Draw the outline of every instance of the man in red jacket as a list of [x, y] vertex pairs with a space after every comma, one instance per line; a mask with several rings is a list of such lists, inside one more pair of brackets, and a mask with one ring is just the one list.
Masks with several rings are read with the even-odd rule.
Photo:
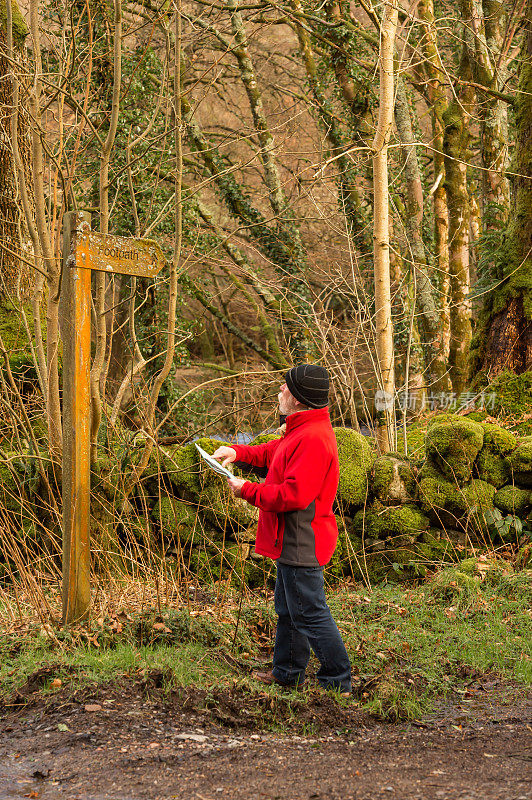
[[329, 375], [322, 366], [303, 363], [287, 371], [279, 396], [279, 410], [286, 418], [286, 433], [281, 439], [254, 446], [220, 446], [213, 455], [225, 464], [237, 461], [269, 469], [263, 484], [236, 478], [228, 480], [232, 493], [260, 509], [255, 551], [277, 561], [277, 577], [275, 591], [275, 607], [278, 617], [272, 671], [253, 675], [264, 683], [276, 683], [286, 686], [302, 686], [312, 647], [321, 664], [317, 677], [322, 686], [346, 692], [351, 691], [351, 670], [348, 656], [339, 631], [333, 619], [324, 594], [323, 566], [330, 560], [336, 546], [338, 531], [332, 508], [338, 484], [339, 470], [337, 447], [328, 412]]

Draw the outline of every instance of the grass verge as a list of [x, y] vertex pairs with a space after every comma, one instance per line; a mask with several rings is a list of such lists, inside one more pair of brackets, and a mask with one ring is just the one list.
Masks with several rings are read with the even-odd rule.
[[[431, 709], [436, 699], [459, 689], [477, 673], [494, 672], [519, 686], [530, 686], [532, 674], [531, 570], [514, 572], [505, 564], [470, 559], [457, 567], [442, 570], [421, 586], [380, 585], [370, 591], [353, 583], [329, 594], [331, 608], [344, 637], [353, 665], [354, 700], [370, 712], [387, 719], [417, 718]], [[187, 608], [173, 604], [154, 610], [127, 610], [117, 605], [87, 626], [65, 631], [14, 617], [6, 592], [0, 612], [3, 627], [0, 643], [0, 697], [6, 705], [15, 697], [28, 698], [36, 692], [50, 695], [61, 688], [108, 683], [125, 676], [134, 679], [157, 672], [166, 691], [192, 686], [206, 694], [238, 686], [251, 697], [275, 697], [284, 691], [276, 686], [266, 690], [252, 679], [251, 671], [271, 655], [275, 623], [271, 595], [249, 595], [240, 606], [238, 594], [224, 593], [223, 602], [215, 602], [216, 593], [205, 590], [200, 601], [190, 601]], [[296, 703], [311, 702], [315, 694], [300, 693]]]

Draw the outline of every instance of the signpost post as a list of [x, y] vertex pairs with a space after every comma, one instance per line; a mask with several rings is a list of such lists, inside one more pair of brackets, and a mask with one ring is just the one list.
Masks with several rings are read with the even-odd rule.
[[153, 240], [128, 238], [101, 234], [90, 230], [90, 215], [85, 212], [68, 212], [63, 217], [63, 266], [60, 308], [60, 321], [63, 344], [63, 455], [62, 478], [63, 516], [63, 586], [62, 599], [63, 625], [81, 620], [88, 615], [90, 604], [90, 357], [91, 335], [91, 270], [145, 277], [155, 277], [164, 265], [164, 257], [159, 246]]

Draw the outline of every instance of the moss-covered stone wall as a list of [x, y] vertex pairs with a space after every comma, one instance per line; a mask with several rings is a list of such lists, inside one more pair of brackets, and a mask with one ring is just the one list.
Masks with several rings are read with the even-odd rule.
[[[330, 581], [350, 577], [372, 581], [410, 579], [425, 575], [444, 563], [462, 560], [474, 551], [527, 545], [532, 534], [532, 436], [518, 436], [495, 423], [480, 421], [473, 415], [438, 414], [425, 424], [422, 440], [418, 423], [414, 458], [396, 452], [378, 457], [369, 439], [349, 428], [335, 428], [341, 469], [336, 508], [339, 531], [338, 547], [327, 570]], [[134, 493], [121, 509], [119, 521], [109, 518], [127, 483], [128, 470], [135, 468], [135, 447], [131, 443], [126, 447], [110, 436], [110, 451], [93, 476], [92, 490], [103, 502], [93, 501], [93, 537], [103, 548], [102, 529], [108, 538], [117, 537], [134, 549], [156, 554], [202, 581], [228, 578], [259, 586], [264, 576], [273, 576], [272, 564], [252, 552], [259, 510], [232, 496], [224, 482], [203, 463], [193, 443], [159, 448]], [[15, 525], [21, 517], [20, 484], [28, 482], [7, 466], [3, 470], [0, 503]], [[204, 438], [198, 442], [210, 454], [219, 446], [219, 440]], [[106, 508], [105, 526], [95, 509]]]

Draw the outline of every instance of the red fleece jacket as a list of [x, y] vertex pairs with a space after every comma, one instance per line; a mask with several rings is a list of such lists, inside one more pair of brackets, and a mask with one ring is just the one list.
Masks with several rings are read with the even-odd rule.
[[[255, 446], [233, 445], [237, 460], [259, 467], [269, 467], [265, 483], [245, 482], [242, 487], [241, 496], [260, 510], [255, 552], [276, 560], [282, 555], [285, 522], [289, 520], [291, 537], [296, 537], [290, 545], [290, 559], [286, 563], [307, 565], [315, 564], [324, 565], [329, 561], [335, 549], [338, 533], [336, 521], [332, 508], [338, 485], [339, 473], [337, 445], [330, 421], [328, 408], [297, 412], [287, 417], [285, 434], [283, 438]], [[296, 552], [304, 552], [306, 557], [302, 562], [293, 559]], [[306, 512], [300, 515], [290, 512]]]

